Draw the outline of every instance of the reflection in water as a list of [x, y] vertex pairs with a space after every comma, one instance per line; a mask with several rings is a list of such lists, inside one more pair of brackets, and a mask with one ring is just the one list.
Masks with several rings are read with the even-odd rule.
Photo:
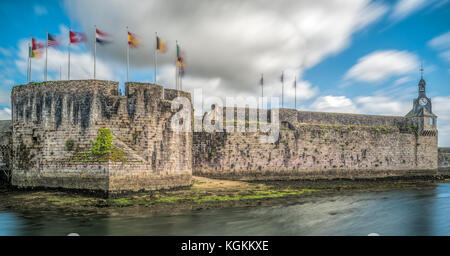
[[238, 208], [231, 208], [186, 212], [182, 215], [170, 216], [134, 217], [120, 217], [90, 216], [76, 217], [61, 215], [50, 212], [19, 214], [8, 212], [0, 212], [0, 235], [65, 235], [74, 232], [84, 235], [366, 235], [372, 233], [377, 233], [381, 235], [450, 235], [450, 184], [439, 184], [433, 189], [358, 193], [330, 196], [311, 197], [287, 202], [283, 205], [268, 207]]

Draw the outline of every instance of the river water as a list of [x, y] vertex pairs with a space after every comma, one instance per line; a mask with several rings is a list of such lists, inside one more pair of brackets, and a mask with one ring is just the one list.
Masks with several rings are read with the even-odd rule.
[[76, 217], [50, 212], [17, 213], [0, 210], [0, 235], [66, 235], [70, 233], [77, 233], [81, 235], [361, 235], [365, 236], [372, 233], [383, 235], [450, 235], [450, 183], [441, 183], [427, 188], [407, 190], [403, 189], [380, 192], [359, 192], [330, 196], [318, 196], [286, 201], [283, 205], [271, 206], [215, 209], [194, 211], [186, 211], [176, 215], [163, 215], [139, 217], [87, 216]]

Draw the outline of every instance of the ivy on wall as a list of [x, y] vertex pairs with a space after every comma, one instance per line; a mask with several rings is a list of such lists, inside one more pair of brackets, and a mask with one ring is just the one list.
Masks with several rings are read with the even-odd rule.
[[97, 138], [96, 140], [92, 142], [92, 154], [99, 155], [103, 155], [107, 154], [111, 152], [112, 146], [113, 137], [111, 133], [111, 130], [107, 128], [100, 128], [97, 133]]

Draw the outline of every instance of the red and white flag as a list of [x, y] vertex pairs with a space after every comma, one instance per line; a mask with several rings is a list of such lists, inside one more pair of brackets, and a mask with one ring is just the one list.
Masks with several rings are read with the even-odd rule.
[[79, 43], [84, 42], [86, 41], [86, 37], [85, 34], [78, 32], [69, 31], [70, 43], [74, 44], [75, 43]]
[[35, 50], [39, 49], [44, 48], [44, 44], [43, 44], [39, 42], [34, 38], [32, 38], [32, 49]]

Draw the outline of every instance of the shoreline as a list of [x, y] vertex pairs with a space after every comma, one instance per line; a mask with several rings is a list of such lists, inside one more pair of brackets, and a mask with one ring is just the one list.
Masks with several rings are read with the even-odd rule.
[[0, 211], [28, 212], [32, 211], [45, 212], [56, 212], [75, 216], [82, 215], [129, 216], [140, 217], [158, 214], [174, 215], [187, 211], [233, 207], [271, 206], [288, 203], [304, 198], [313, 198], [317, 196], [327, 196], [340, 195], [348, 193], [374, 192], [401, 189], [424, 189], [431, 188], [439, 183], [450, 183], [449, 177], [420, 177], [404, 179], [400, 178], [394, 179], [350, 180], [326, 180], [254, 181], [248, 182], [209, 178], [194, 176], [192, 187], [174, 190], [145, 192], [141, 192], [117, 198], [99, 198], [71, 192], [50, 190], [17, 190], [6, 187], [0, 187]]

